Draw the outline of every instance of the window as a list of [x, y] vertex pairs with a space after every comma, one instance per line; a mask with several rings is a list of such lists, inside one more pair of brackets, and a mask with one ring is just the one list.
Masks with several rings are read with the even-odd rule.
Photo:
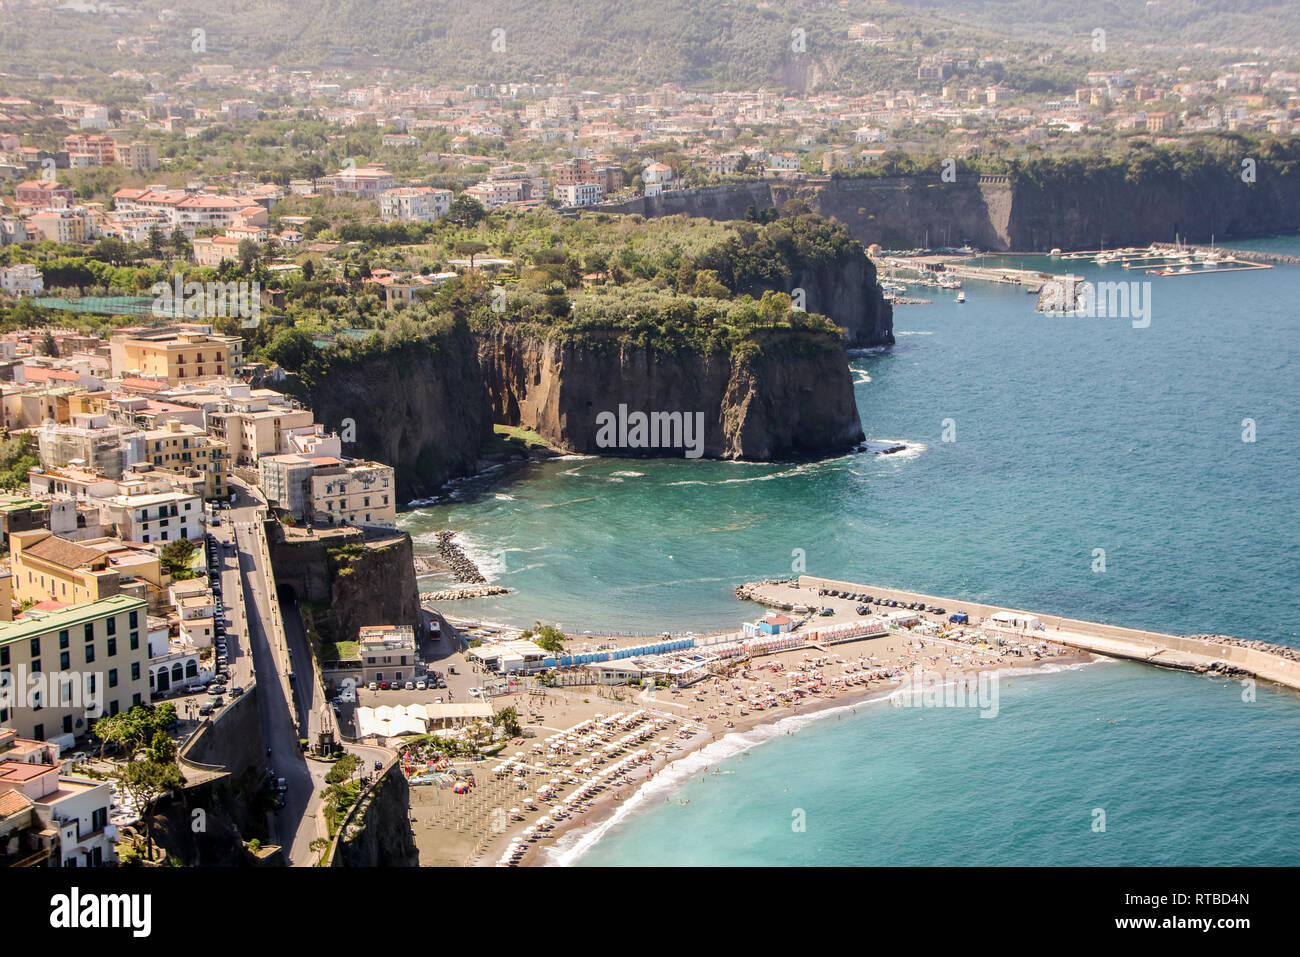
[[[119, 712], [119, 702], [115, 699], [110, 702], [109, 711], [109, 716], [116, 716]], [[136, 698], [140, 697], [136, 694]]]
[[116, 634], [117, 630], [117, 621], [116, 617], [111, 617], [106, 620], [106, 633], [111, 636]]
[[142, 705], [142, 697], [140, 693], [134, 693], [132, 700], [133, 706]]
[[60, 668], [62, 671], [66, 671], [70, 669], [70, 652], [66, 651], [60, 653]]
[[83, 633], [85, 642], [92, 642], [94, 639], [94, 627], [93, 623], [88, 623], [84, 625]]
[[92, 642], [85, 645], [85, 663], [89, 664], [95, 662], [95, 646]]
[[138, 650], [140, 646], [139, 635], [138, 631], [131, 631], [129, 638], [129, 648], [133, 651]]
[[41, 653], [39, 637], [30, 638], [29, 645], [29, 653], [32, 658], [37, 658]]
[[116, 688], [118, 684], [118, 673], [117, 669], [110, 669], [108, 672], [108, 688]]
[[131, 629], [134, 629], [138, 627], [138, 611], [133, 610], [129, 614], [128, 622]]
[[106, 653], [107, 657], [114, 657], [117, 653], [117, 645], [116, 638], [111, 637], [107, 639], [107, 644]]
[[140, 680], [140, 662], [133, 662], [131, 665], [131, 680], [136, 681]]
[[65, 649], [69, 648], [69, 631], [65, 629], [59, 632], [59, 649]]
[[6, 646], [4, 647], [0, 647], [0, 666], [8, 666], [10, 663], [10, 649]]

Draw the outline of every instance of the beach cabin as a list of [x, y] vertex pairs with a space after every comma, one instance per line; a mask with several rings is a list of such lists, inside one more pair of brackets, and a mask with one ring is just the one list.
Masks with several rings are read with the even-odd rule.
[[1024, 613], [1007, 611], [998, 611], [987, 617], [985, 624], [988, 627], [1011, 631], [1019, 631], [1042, 630], [1042, 625], [1038, 617]]
[[886, 626], [890, 628], [900, 628], [911, 627], [919, 622], [920, 617], [915, 611], [894, 611], [883, 616], [883, 620]]
[[793, 619], [783, 614], [773, 614], [754, 622], [743, 623], [742, 630], [746, 638], [750, 638], [775, 635], [790, 631], [793, 626]]

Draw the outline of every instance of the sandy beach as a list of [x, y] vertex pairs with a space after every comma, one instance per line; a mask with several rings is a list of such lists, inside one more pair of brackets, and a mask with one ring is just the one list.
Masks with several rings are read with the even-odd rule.
[[[499, 755], [485, 760], [456, 760], [451, 767], [475, 780], [467, 795], [431, 786], [412, 786], [411, 819], [422, 866], [553, 864], [556, 855], [544, 853], [562, 841], [567, 845], [605, 820], [665, 768], [708, 745], [793, 716], [805, 716], [939, 685], [974, 685], [978, 674], [1091, 661], [1092, 656], [1039, 637], [998, 645], [975, 628], [952, 628], [937, 615], [920, 614], [930, 635], [900, 629], [875, 638], [730, 660], [717, 673], [679, 689], [592, 685], [544, 688], [528, 682], [515, 693], [493, 697], [492, 708], [517, 707], [523, 731]], [[807, 623], [806, 631], [855, 619], [852, 603]]]

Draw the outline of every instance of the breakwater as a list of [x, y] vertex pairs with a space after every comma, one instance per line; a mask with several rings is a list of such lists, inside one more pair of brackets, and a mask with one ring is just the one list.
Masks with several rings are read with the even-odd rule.
[[504, 586], [490, 585], [473, 585], [420, 593], [421, 602], [438, 602], [485, 597], [510, 593], [510, 589]]
[[438, 531], [436, 550], [446, 563], [452, 574], [459, 582], [473, 585], [486, 584], [487, 580], [481, 573], [476, 565], [464, 552], [458, 543], [454, 540], [456, 532], [448, 530]]
[[[858, 594], [869, 593], [872, 597], [945, 608], [945, 613], [966, 612], [971, 626], [998, 634], [1009, 634], [1059, 643], [1105, 656], [1138, 661], [1174, 669], [1228, 676], [1249, 675], [1300, 691], [1300, 657], [1293, 648], [1224, 636], [1182, 636], [1111, 625], [981, 603], [803, 575], [797, 580], [754, 582], [737, 589], [737, 596], [777, 607], [834, 603], [834, 593]], [[1018, 622], [1033, 622], [1034, 626], [1008, 625], [989, 620], [997, 614], [1009, 613]]]

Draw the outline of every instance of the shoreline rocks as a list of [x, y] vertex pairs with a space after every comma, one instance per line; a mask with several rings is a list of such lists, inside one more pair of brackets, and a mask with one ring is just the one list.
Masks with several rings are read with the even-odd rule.
[[464, 552], [460, 545], [453, 540], [456, 532], [447, 530], [437, 532], [437, 551], [444, 561], [453, 576], [461, 583], [474, 585], [487, 584], [487, 580], [483, 577], [476, 565]]
[[508, 594], [512, 590], [506, 587], [495, 585], [470, 585], [430, 592], [420, 593], [419, 597], [422, 602], [441, 602]]

